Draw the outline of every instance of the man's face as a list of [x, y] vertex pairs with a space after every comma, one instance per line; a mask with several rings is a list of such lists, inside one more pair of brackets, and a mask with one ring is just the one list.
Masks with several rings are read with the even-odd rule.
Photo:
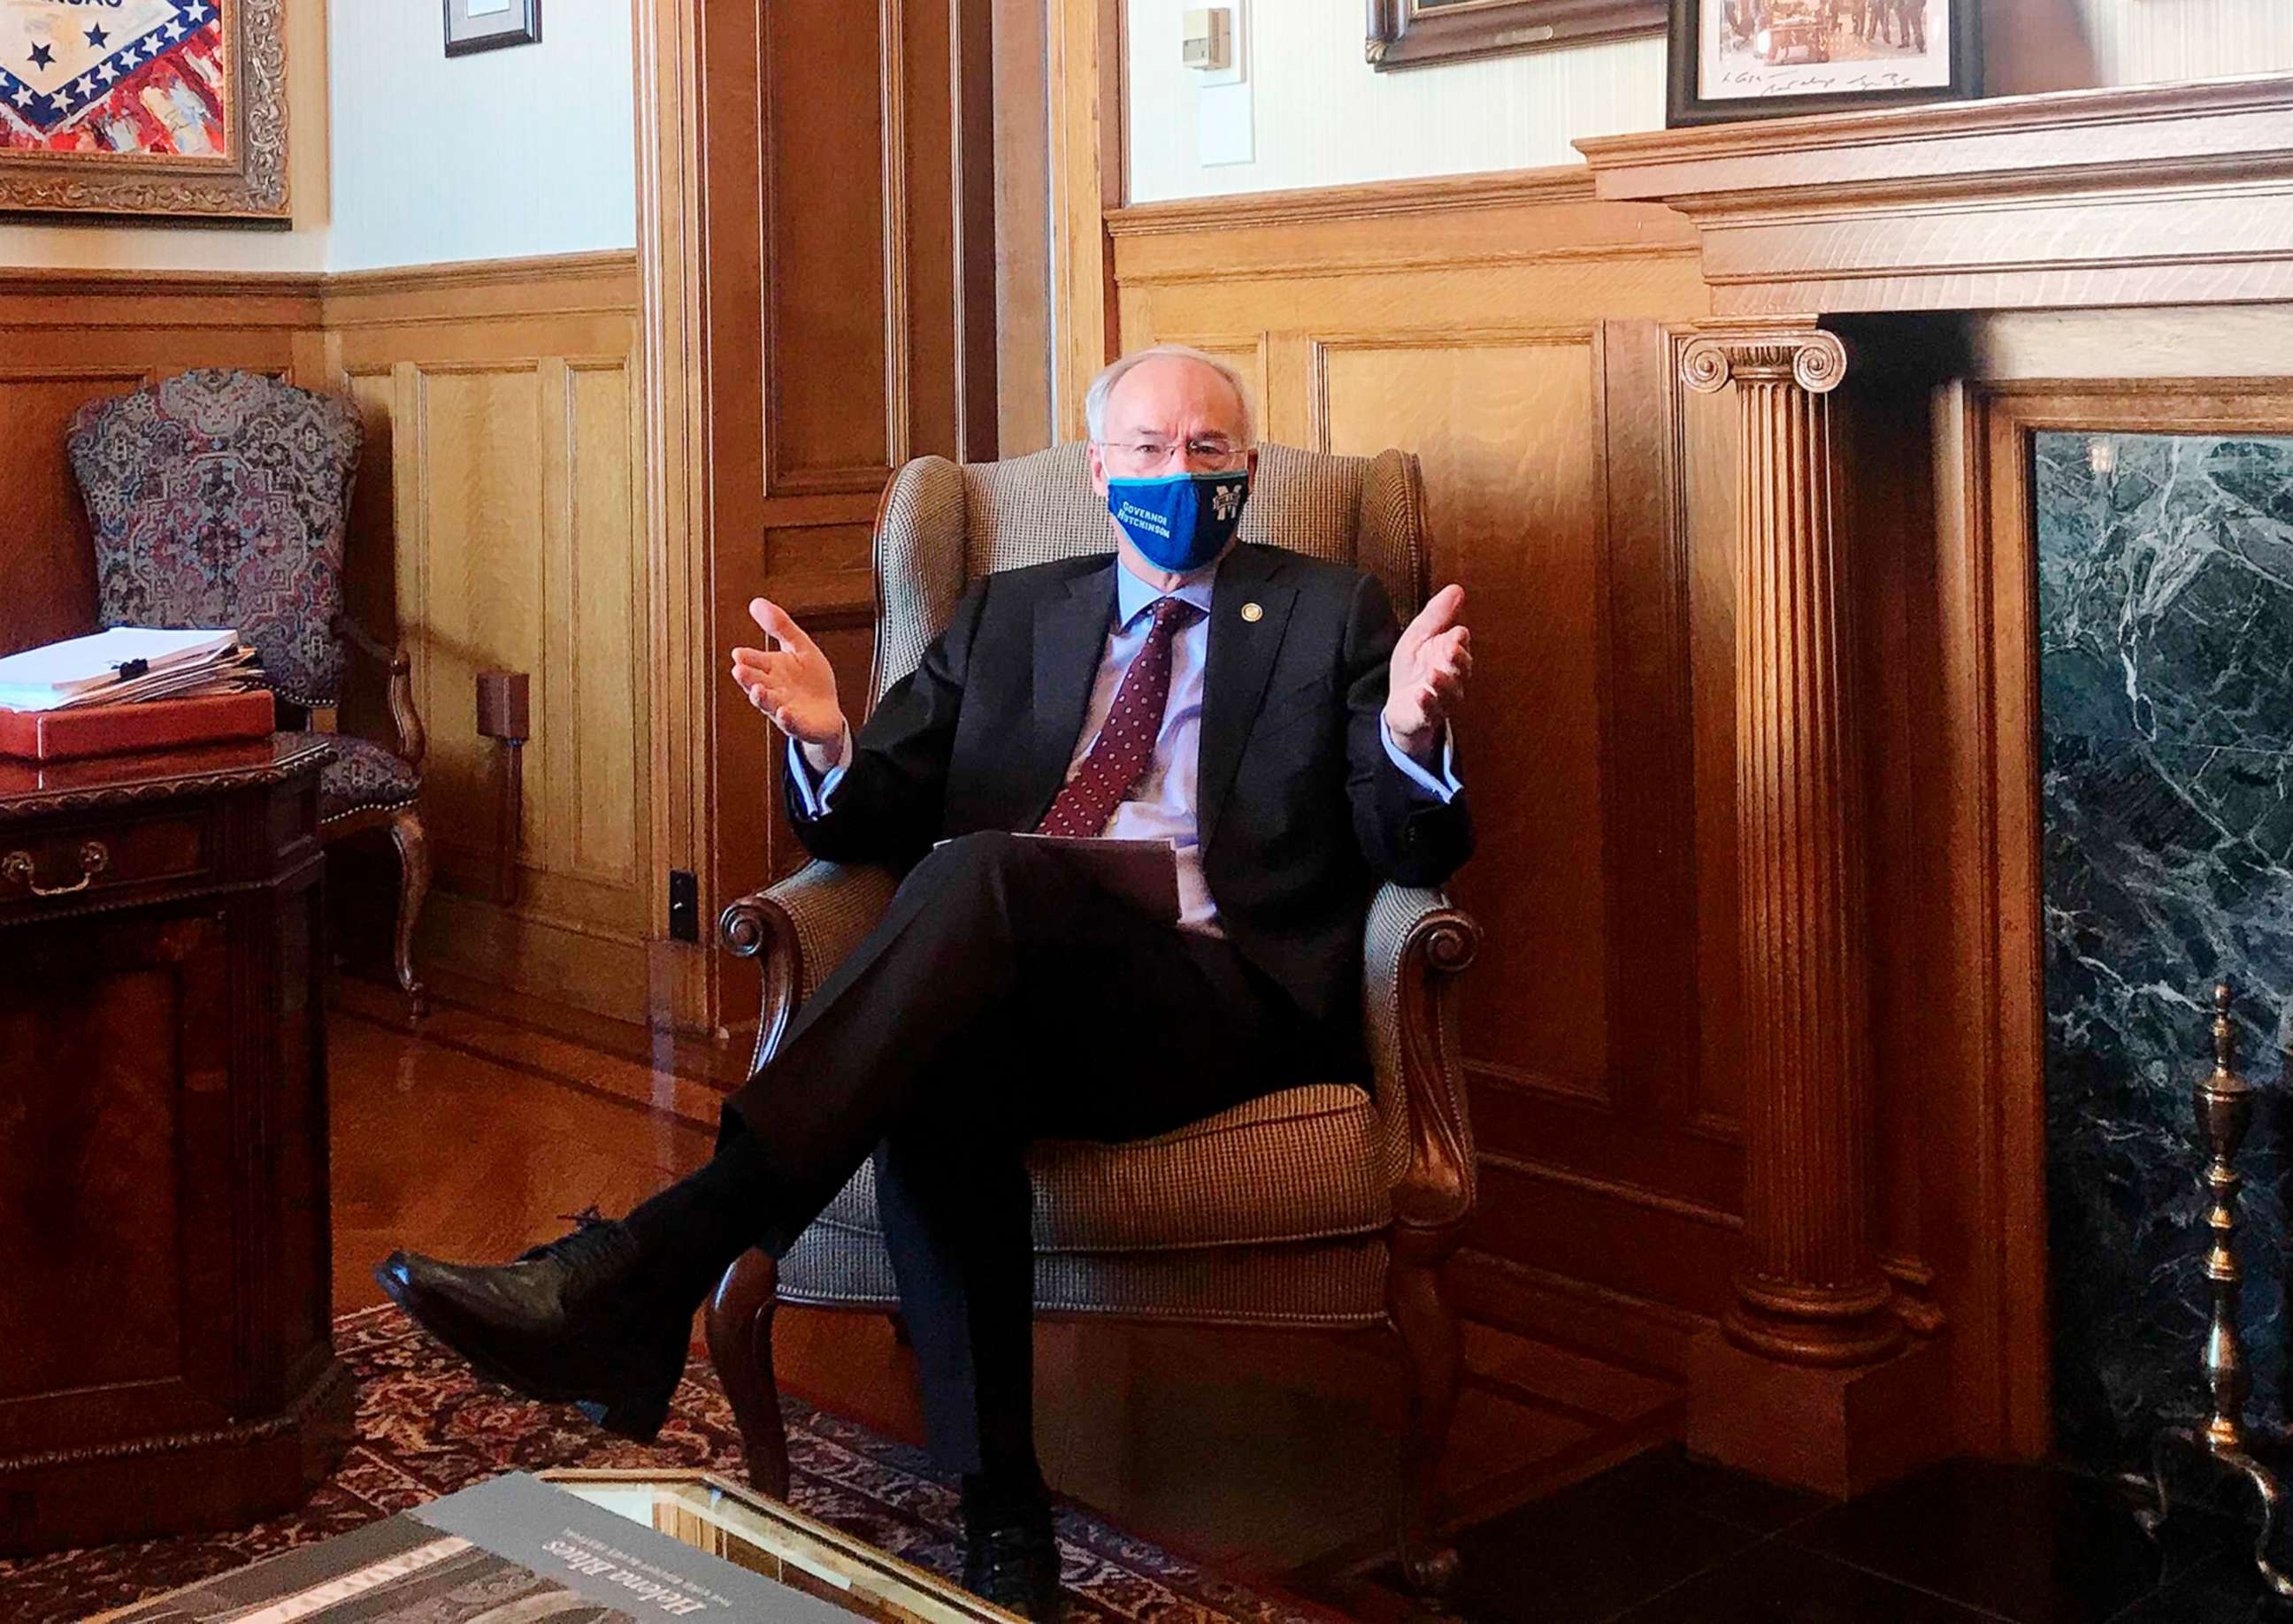
[[1106, 401], [1103, 440], [1091, 443], [1088, 456], [1095, 490], [1104, 498], [1111, 478], [1156, 478], [1181, 473], [1222, 473], [1254, 466], [1255, 456], [1244, 441], [1243, 404], [1229, 383], [1217, 370], [1182, 356], [1155, 356], [1123, 373]]

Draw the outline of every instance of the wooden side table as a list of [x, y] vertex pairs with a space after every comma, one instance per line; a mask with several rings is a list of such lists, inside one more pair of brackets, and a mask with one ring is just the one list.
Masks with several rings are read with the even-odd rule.
[[330, 749], [323, 738], [293, 733], [263, 740], [38, 767], [0, 760], [0, 1555], [239, 1525], [297, 1506], [338, 1459], [351, 1433], [352, 1383], [333, 1354], [317, 771]]

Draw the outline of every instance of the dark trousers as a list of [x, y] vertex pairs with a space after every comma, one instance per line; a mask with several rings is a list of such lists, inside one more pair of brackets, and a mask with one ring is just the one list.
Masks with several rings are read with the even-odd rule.
[[803, 1006], [774, 1056], [728, 1103], [728, 1130], [752, 1133], [769, 1168], [761, 1245], [782, 1253], [871, 1152], [877, 1158], [879, 1203], [919, 1364], [931, 1448], [943, 1465], [965, 1473], [1033, 1472], [1031, 1194], [1022, 1154], [1036, 1137], [1130, 1140], [1168, 1131], [1311, 1074], [1315, 1051], [1291, 1000], [1224, 941], [1174, 929], [1106, 894], [1059, 853], [1006, 834], [971, 834], [936, 849], [904, 880], [882, 921]]

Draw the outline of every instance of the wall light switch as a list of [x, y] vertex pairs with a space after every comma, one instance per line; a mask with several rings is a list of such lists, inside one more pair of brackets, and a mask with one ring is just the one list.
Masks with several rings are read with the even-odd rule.
[[1232, 14], [1228, 7], [1189, 8], [1182, 15], [1182, 59], [1187, 68], [1208, 71], [1222, 70], [1232, 66]]

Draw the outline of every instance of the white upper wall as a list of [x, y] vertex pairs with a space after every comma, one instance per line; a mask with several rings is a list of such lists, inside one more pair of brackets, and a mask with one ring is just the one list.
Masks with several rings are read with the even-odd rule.
[[1665, 42], [1651, 38], [1380, 74], [1364, 60], [1364, 6], [1322, 0], [1247, 0], [1244, 73], [1251, 88], [1254, 162], [1203, 166], [1196, 160], [1196, 73], [1180, 61], [1180, 0], [1127, 0], [1129, 198], [1134, 202], [1544, 166], [1575, 161], [1571, 138], [1661, 127], [1665, 118]]
[[440, 5], [411, 0], [333, 0], [328, 8], [332, 182], [336, 207], [326, 254], [327, 269], [340, 271], [632, 247], [636, 240], [634, 70], [631, 0], [544, 0], [540, 43], [445, 59]]
[[[1377, 74], [1363, 60], [1363, 7], [1325, 0], [1226, 0], [1246, 8], [1245, 70], [1251, 87], [1253, 161], [1203, 166], [1197, 160], [1197, 79], [1179, 61], [1179, 17], [1188, 0], [1127, 0], [1128, 199], [1136, 202], [1576, 163], [1572, 139], [1663, 127], [1665, 102], [1666, 46], [1659, 37]], [[2076, 0], [2106, 85], [2293, 69], [2293, 0]]]
[[2293, 70], [2293, 6], [2285, 0], [2078, 0], [2105, 85], [2128, 85]]

